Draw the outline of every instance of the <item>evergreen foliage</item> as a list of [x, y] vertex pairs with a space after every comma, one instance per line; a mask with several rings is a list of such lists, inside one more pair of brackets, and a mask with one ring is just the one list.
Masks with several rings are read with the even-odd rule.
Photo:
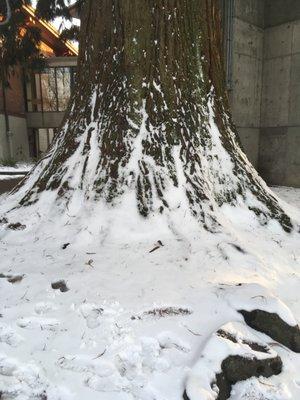
[[11, 16], [11, 8], [9, 0], [6, 0], [6, 17], [1, 17], [0, 20], [0, 26], [7, 25], [5, 24], [9, 23]]
[[50, 21], [57, 17], [63, 17], [69, 19], [70, 19], [70, 14], [68, 10], [68, 6], [70, 5], [70, 0], [38, 0], [36, 9], [37, 11], [37, 15], [42, 18], [48, 21]]
[[[55, 19], [57, 17], [61, 17], [67, 20], [71, 20], [71, 17], [69, 9], [70, 4], [72, 0], [38, 0], [37, 5], [36, 11], [38, 16], [48, 21]], [[78, 40], [79, 36], [79, 27], [72, 25], [71, 28], [66, 28], [62, 30], [61, 37], [62, 40]], [[77, 2], [79, 8], [82, 2], [83, 4], [83, 0]]]

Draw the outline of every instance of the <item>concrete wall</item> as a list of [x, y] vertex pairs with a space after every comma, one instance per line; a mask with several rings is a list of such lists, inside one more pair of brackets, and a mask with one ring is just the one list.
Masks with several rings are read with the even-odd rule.
[[234, 0], [233, 40], [232, 87], [230, 93], [233, 117], [237, 127], [243, 147], [250, 160], [269, 184], [295, 186], [300, 187], [300, 0]]
[[[293, 1], [273, 0], [266, 2], [266, 16], [267, 24], [264, 37], [264, 57], [261, 126], [259, 161], [259, 171], [269, 184], [295, 186], [300, 187], [300, 4], [299, 0]], [[292, 19], [292, 22], [281, 22]]]
[[[277, 26], [288, 22], [292, 22], [296, 20], [300, 19], [300, 4], [299, 0], [262, 0], [265, 4], [264, 17], [265, 15], [265, 27]], [[247, 0], [243, 0], [246, 2]]]
[[233, 35], [232, 86], [229, 94], [232, 108], [233, 117], [238, 130], [241, 141], [245, 151], [252, 163], [257, 167], [258, 161], [260, 126], [260, 115], [262, 80], [263, 58], [263, 37], [264, 33], [263, 28], [264, 21], [263, 0], [235, 0], [234, 5]]
[[8, 159], [11, 151], [12, 160], [20, 161], [29, 160], [29, 145], [28, 140], [26, 119], [21, 117], [10, 116], [9, 120], [11, 135], [11, 139], [10, 145], [6, 137], [5, 120], [4, 115], [0, 113], [0, 159]]
[[8, 157], [9, 151], [8, 144], [6, 136], [5, 121], [4, 115], [2, 114], [0, 114], [0, 162], [1, 164], [1, 160], [9, 158]]

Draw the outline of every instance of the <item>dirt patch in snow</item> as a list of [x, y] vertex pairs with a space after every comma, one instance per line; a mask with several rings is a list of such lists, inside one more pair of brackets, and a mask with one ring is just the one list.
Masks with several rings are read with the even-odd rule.
[[[7, 275], [0, 273], [0, 279], [7, 279], [8, 282], [13, 284], [16, 283], [20, 282], [22, 281], [24, 276], [22, 275]], [[0, 398], [1, 400], [1, 396]]]
[[131, 317], [132, 320], [141, 320], [146, 317], [161, 318], [179, 316], [184, 316], [191, 315], [192, 311], [186, 308], [168, 307], [165, 307], [161, 308], [154, 308], [154, 309], [143, 312], [142, 315], [138, 315], [134, 316]]
[[26, 225], [24, 225], [19, 222], [15, 223], [12, 223], [7, 226], [8, 229], [17, 231], [18, 230], [22, 230], [26, 229]]
[[51, 285], [52, 289], [56, 290], [60, 290], [61, 292], [65, 292], [69, 291], [69, 288], [67, 286], [65, 281], [63, 280], [58, 280], [60, 281], [53, 282]]

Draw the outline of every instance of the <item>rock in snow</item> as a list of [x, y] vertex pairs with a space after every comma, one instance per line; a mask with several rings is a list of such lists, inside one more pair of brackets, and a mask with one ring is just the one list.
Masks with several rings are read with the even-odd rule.
[[281, 319], [278, 315], [274, 313], [270, 313], [262, 310], [257, 310], [249, 311], [241, 310], [239, 311], [243, 316], [246, 323], [252, 328], [264, 333], [269, 336], [276, 341], [284, 345], [290, 349], [295, 352], [300, 353], [300, 330], [298, 325], [291, 326]]
[[224, 400], [229, 399], [232, 385], [252, 377], [268, 377], [279, 374], [282, 369], [282, 362], [278, 354], [251, 332], [245, 324], [235, 322], [224, 325], [210, 338], [205, 347], [198, 362], [193, 369], [188, 378], [186, 386], [186, 390], [183, 396], [184, 400], [213, 400], [211, 399]]

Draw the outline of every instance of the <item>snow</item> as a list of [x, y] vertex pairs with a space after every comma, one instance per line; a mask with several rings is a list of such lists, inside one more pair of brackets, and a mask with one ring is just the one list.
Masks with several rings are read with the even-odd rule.
[[[19, 162], [21, 163], [18, 163], [14, 166], [5, 166], [0, 164], [0, 182], [4, 180], [19, 179], [23, 178], [24, 176], [24, 172], [26, 173], [30, 171], [33, 167], [34, 165], [31, 163], [23, 162]], [[7, 175], [5, 174], [8, 173]]]
[[[21, 171], [24, 172], [29, 172], [33, 167], [34, 165], [35, 164], [22, 162], [23, 163], [18, 163], [14, 166], [9, 166], [1, 165], [0, 163], [0, 173], [10, 172], [14, 172], [17, 173]], [[2, 179], [1, 177], [0, 179]]]
[[[116, 218], [124, 222], [103, 232], [99, 220], [85, 228], [79, 227], [76, 235], [67, 225], [59, 231], [51, 220], [54, 216], [49, 208], [49, 227], [43, 234], [32, 231], [34, 236], [29, 236], [29, 230], [1, 234], [1, 273], [24, 276], [20, 282], [10, 283], [4, 278], [0, 278], [0, 388], [4, 399], [32, 399], [45, 393], [52, 400], [102, 399], [107, 400], [181, 400], [187, 378], [193, 375], [194, 368], [213, 334], [224, 324], [241, 324], [244, 318], [236, 311], [242, 307], [249, 310], [257, 307], [276, 312], [291, 325], [300, 320], [300, 279], [299, 266], [300, 252], [297, 234], [287, 234], [270, 226], [267, 230], [249, 219], [246, 227], [233, 220], [228, 234], [210, 234], [189, 224], [188, 218], [179, 233], [168, 232], [158, 219], [147, 225], [147, 232], [143, 232], [143, 219], [138, 227], [132, 223], [132, 200], [129, 196], [126, 206], [127, 214], [120, 209]], [[253, 379], [235, 386], [232, 395], [233, 400], [252, 399], [276, 400], [297, 399], [300, 395], [299, 369], [300, 356], [278, 345], [274, 349], [284, 361], [284, 372], [277, 377]], [[299, 189], [275, 189], [288, 202], [298, 198]], [[63, 279], [69, 288], [67, 292], [52, 289], [51, 284]], [[213, 346], [215, 353], [214, 364], [227, 352]], [[115, 223], [108, 208], [104, 227]], [[270, 344], [273, 340], [261, 335], [259, 339]], [[50, 204], [52, 195], [45, 194], [44, 202]], [[159, 239], [163, 244], [150, 254]], [[61, 215], [62, 221], [67, 224], [67, 215]], [[70, 219], [74, 210], [68, 210]], [[294, 208], [295, 219], [299, 212]], [[32, 222], [39, 221], [36, 215]], [[71, 244], [63, 249], [65, 243]], [[242, 252], [232, 244], [238, 245]]]
[[277, 187], [279, 186], [275, 187], [272, 187], [272, 189], [277, 195], [288, 203], [296, 207], [300, 208], [300, 188], [284, 187], [285, 186]]
[[226, 294], [227, 299], [230, 305], [237, 310], [241, 310], [250, 311], [259, 309], [265, 311], [272, 313], [276, 313], [281, 319], [291, 326], [297, 325], [297, 322], [289, 309], [281, 300], [274, 296], [265, 288], [260, 285], [256, 284], [250, 284], [246, 285], [240, 285], [236, 287], [228, 289], [225, 286], [224, 290]]
[[[199, 360], [194, 367], [189, 375], [187, 382], [186, 389], [187, 394], [190, 400], [213, 400], [217, 398], [218, 390], [210, 384], [215, 381], [217, 374], [222, 373], [221, 365], [223, 360], [230, 356], [239, 356], [250, 359], [255, 358], [259, 360], [268, 359], [273, 359], [277, 357], [277, 353], [260, 340], [244, 323], [227, 323], [219, 329], [223, 332], [228, 333], [236, 339], [236, 343], [223, 337], [217, 333], [213, 334], [206, 344]], [[267, 353], [252, 350], [248, 343], [257, 343], [267, 349]]]
[[[274, 385], [270, 385], [268, 380], [263, 378], [258, 379], [250, 379], [244, 383], [235, 385], [231, 396], [231, 400], [292, 400], [294, 399], [289, 392], [286, 385], [282, 384]], [[259, 392], [259, 397], [257, 396]]]
[[24, 175], [4, 175], [0, 174], [0, 182], [5, 180], [20, 179], [24, 177]]
[[[33, 164], [29, 163], [19, 163], [12, 167], [6, 166], [0, 164], [0, 181], [15, 179], [20, 179], [24, 177], [23, 172], [27, 173], [28, 172], [33, 168]], [[5, 173], [9, 173], [6, 176]], [[13, 171], [13, 175], [11, 174]]]

